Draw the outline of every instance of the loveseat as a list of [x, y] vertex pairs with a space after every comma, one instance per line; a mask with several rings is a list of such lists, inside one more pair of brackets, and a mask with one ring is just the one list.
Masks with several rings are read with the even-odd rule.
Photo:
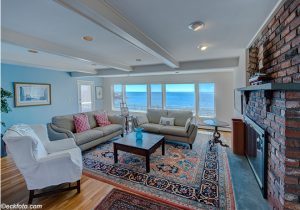
[[93, 147], [99, 144], [107, 141], [115, 137], [123, 134], [123, 130], [124, 120], [122, 117], [115, 115], [108, 115], [108, 119], [112, 124], [102, 127], [98, 127], [94, 115], [100, 113], [96, 111], [86, 112], [84, 113], [88, 116], [89, 124], [91, 129], [83, 132], [77, 133], [75, 132], [75, 128], [73, 119], [73, 115], [56, 116], [52, 118], [52, 123], [48, 123], [48, 132], [50, 140], [56, 140], [66, 138], [73, 138], [78, 146], [83, 151]]
[[[141, 115], [133, 117], [133, 123], [134, 127], [141, 127], [145, 130], [143, 131], [157, 134], [164, 135], [166, 140], [175, 141], [181, 142], [189, 144], [191, 149], [196, 137], [198, 128], [194, 119], [192, 111], [167, 110], [153, 109], [148, 109], [146, 115]], [[161, 117], [168, 118], [174, 118], [174, 125], [166, 125], [160, 124]]]

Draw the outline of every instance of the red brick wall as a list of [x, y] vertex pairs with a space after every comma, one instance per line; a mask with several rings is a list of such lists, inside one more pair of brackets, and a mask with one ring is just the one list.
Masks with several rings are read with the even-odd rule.
[[[273, 209], [300, 209], [300, 93], [289, 91], [275, 91], [271, 92], [263, 91], [252, 91], [250, 95], [248, 104], [245, 104], [245, 113], [262, 127], [266, 129], [268, 134], [268, 200]], [[267, 74], [272, 78], [272, 82], [279, 83], [300, 83], [300, 0], [286, 0], [279, 10], [272, 18], [259, 36], [249, 50], [248, 71], [259, 71]]]
[[[299, 56], [300, 48], [300, 26], [299, 28], [300, 20], [300, 10], [299, 6], [300, 2], [299, 0], [287, 0], [274, 17], [270, 21], [267, 27], [264, 28], [261, 35], [256, 40], [250, 49], [250, 54], [248, 70], [255, 68], [261, 72], [266, 73], [272, 77], [273, 82], [281, 83], [300, 82], [300, 54]], [[258, 57], [257, 65], [253, 64], [252, 60], [257, 61], [252, 57], [256, 54]], [[253, 49], [255, 53], [252, 53]]]

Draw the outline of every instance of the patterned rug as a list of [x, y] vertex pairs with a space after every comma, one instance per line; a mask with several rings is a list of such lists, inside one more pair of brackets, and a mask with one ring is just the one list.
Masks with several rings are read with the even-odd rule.
[[189, 149], [189, 145], [171, 142], [166, 142], [166, 154], [162, 157], [160, 148], [150, 156], [150, 173], [146, 173], [145, 158], [140, 156], [119, 151], [119, 160], [118, 164], [114, 164], [113, 155], [113, 141], [107, 142], [83, 153], [84, 174], [124, 189], [132, 191], [151, 198], [169, 203], [176, 203], [180, 208], [203, 209], [234, 209], [234, 202], [230, 177], [227, 156], [224, 148], [217, 145], [210, 152], [208, 142], [211, 137], [211, 132], [202, 132], [198, 134], [192, 150]]
[[97, 206], [94, 210], [118, 210], [122, 209], [131, 210], [180, 210], [180, 209], [170, 205], [161, 203], [139, 196], [123, 191], [117, 189], [113, 189]]

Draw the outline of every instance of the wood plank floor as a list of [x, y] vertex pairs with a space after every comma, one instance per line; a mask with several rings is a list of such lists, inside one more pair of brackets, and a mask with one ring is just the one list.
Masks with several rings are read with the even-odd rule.
[[[81, 181], [81, 193], [77, 195], [76, 190], [62, 193], [47, 197], [37, 198], [33, 200], [33, 204], [39, 204], [43, 205], [43, 209], [92, 209], [97, 206], [104, 197], [115, 187], [111, 185], [105, 183], [83, 175]], [[29, 194], [24, 180], [18, 169], [16, 167], [13, 161], [10, 157], [1, 158], [1, 203], [8, 204], [27, 204]], [[231, 146], [230, 137], [231, 139], [231, 132], [221, 132], [223, 139], [227, 139], [224, 141]], [[207, 133], [208, 131], [201, 130], [200, 132]]]

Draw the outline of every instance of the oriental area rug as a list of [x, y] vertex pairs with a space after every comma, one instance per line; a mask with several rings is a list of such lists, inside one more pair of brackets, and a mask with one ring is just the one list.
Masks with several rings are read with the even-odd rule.
[[168, 203], [182, 209], [235, 209], [229, 167], [225, 148], [217, 145], [210, 150], [208, 142], [211, 137], [210, 132], [199, 132], [191, 150], [188, 144], [184, 144], [166, 141], [165, 154], [163, 157], [160, 148], [150, 156], [150, 172], [146, 174], [146, 161], [144, 157], [124, 152], [118, 151], [118, 156], [119, 162], [114, 165], [113, 150], [113, 140], [99, 145], [83, 153], [83, 158], [84, 174], [88, 176], [110, 184], [120, 188], [151, 199], [160, 202]]
[[117, 189], [113, 189], [97, 206], [94, 210], [118, 210], [122, 209], [131, 210], [182, 210], [173, 206], [145, 198], [134, 194], [123, 191]]

